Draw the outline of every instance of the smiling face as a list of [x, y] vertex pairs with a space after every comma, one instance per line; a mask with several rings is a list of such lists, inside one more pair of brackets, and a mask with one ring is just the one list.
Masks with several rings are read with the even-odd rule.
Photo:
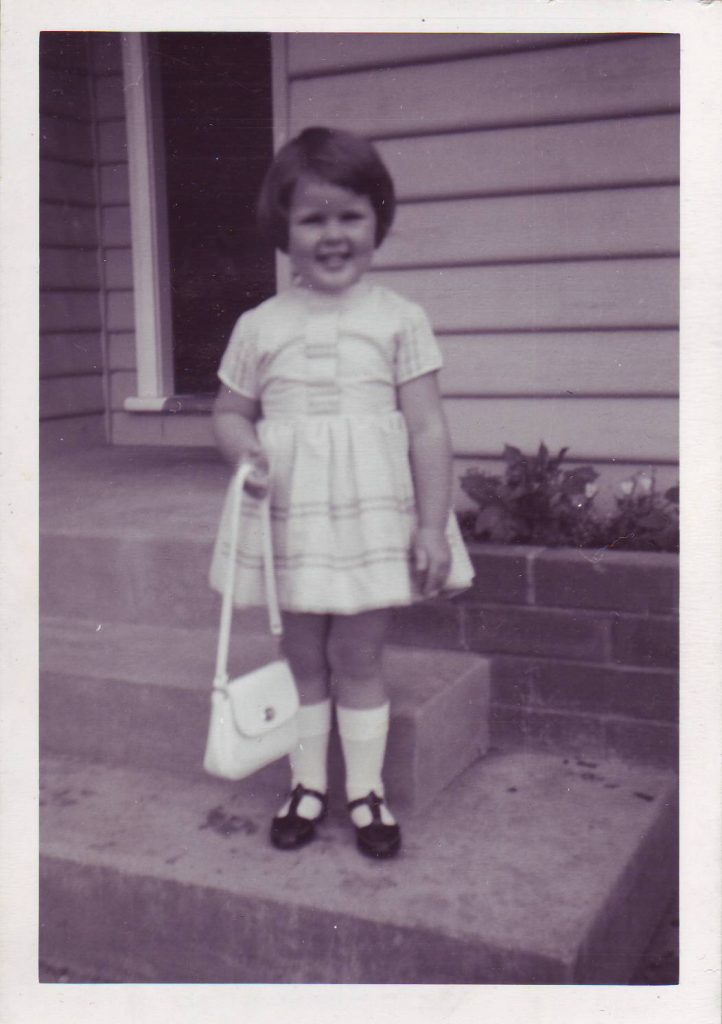
[[315, 177], [302, 176], [294, 188], [289, 209], [288, 251], [294, 269], [306, 287], [326, 293], [337, 293], [356, 283], [370, 266], [375, 247], [376, 215], [369, 197]]

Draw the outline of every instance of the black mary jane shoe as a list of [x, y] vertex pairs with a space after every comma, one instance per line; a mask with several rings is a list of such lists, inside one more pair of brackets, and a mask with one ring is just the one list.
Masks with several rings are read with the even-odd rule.
[[[308, 843], [314, 838], [316, 826], [325, 817], [327, 810], [327, 795], [315, 790], [305, 788], [302, 784], [297, 784], [290, 794], [291, 800], [287, 814], [276, 817], [272, 820], [270, 835], [271, 842], [274, 847], [283, 850], [292, 850], [300, 848]], [[316, 818], [310, 819], [297, 815], [298, 807], [304, 796], [312, 796], [321, 803], [321, 811]]]
[[398, 824], [389, 825], [384, 823], [381, 817], [380, 808], [385, 801], [372, 790], [367, 796], [349, 802], [347, 806], [349, 813], [363, 805], [368, 806], [372, 814], [372, 822], [368, 825], [363, 827], [355, 826], [357, 846], [360, 852], [366, 856], [377, 859], [394, 857], [398, 853], [401, 846], [401, 834]]

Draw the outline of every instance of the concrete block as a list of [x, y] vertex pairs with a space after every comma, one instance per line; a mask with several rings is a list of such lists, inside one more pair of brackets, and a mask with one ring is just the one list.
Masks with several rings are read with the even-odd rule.
[[678, 556], [672, 554], [645, 552], [578, 551], [565, 549], [560, 551], [542, 551], [534, 559], [535, 602], [540, 605], [587, 608], [603, 608], [621, 612], [658, 613], [674, 613], [678, 606], [679, 573]]
[[[42, 622], [40, 739], [43, 748], [114, 764], [189, 772], [201, 772], [215, 657], [216, 631], [139, 625], [53, 620]], [[434, 798], [450, 781], [487, 751], [488, 743], [489, 672], [487, 662], [475, 655], [387, 648], [384, 669], [391, 697], [392, 719], [384, 775], [390, 796], [401, 806], [418, 806]], [[267, 635], [247, 628], [235, 632], [228, 666], [232, 675], [241, 675], [277, 657], [277, 643]], [[332, 779], [344, 779], [338, 753], [332, 761]], [[277, 776], [279, 797], [288, 784], [285, 770]]]
[[460, 597], [461, 603], [475, 603], [514, 604], [523, 605], [527, 603], [528, 578], [531, 555], [536, 549], [513, 546], [493, 546], [477, 544], [471, 546], [469, 553], [474, 567], [475, 577], [472, 587]]
[[642, 721], [610, 716], [603, 721], [606, 753], [610, 756], [657, 765], [677, 771], [679, 764], [679, 730], [676, 723]]
[[394, 610], [389, 631], [390, 642], [399, 644], [438, 648], [449, 650], [464, 650], [461, 609], [456, 603], [448, 600], [430, 600], [414, 605]]
[[496, 606], [479, 608], [469, 607], [464, 609], [465, 640], [469, 650], [515, 654], [537, 657], [559, 657], [601, 661], [606, 659], [610, 623], [605, 616], [582, 611], [576, 611]]
[[579, 754], [600, 757], [605, 756], [605, 736], [602, 717], [580, 713], [543, 710], [516, 705], [505, 705], [492, 703], [490, 715], [491, 743], [493, 747]]
[[676, 667], [679, 662], [679, 628], [678, 619], [671, 617], [644, 617], [620, 615], [614, 617], [612, 625], [612, 658], [616, 664], [642, 665], [652, 667]]
[[616, 715], [599, 715], [535, 708], [516, 703], [504, 703], [492, 702], [489, 715], [491, 740], [491, 750], [522, 750], [556, 752], [568, 756], [576, 755], [585, 759], [586, 766], [593, 771], [597, 766], [594, 761], [607, 758], [621, 759], [629, 763], [657, 766], [674, 771], [678, 771], [679, 743], [677, 723], [647, 721]]
[[470, 655], [419, 649], [411, 650], [390, 646], [385, 650], [384, 670], [392, 700], [392, 720], [384, 771], [395, 800], [410, 806], [423, 806], [440, 792], [457, 776], [488, 751], [489, 743], [489, 723], [490, 675], [487, 660]]
[[536, 659], [495, 656], [492, 663], [492, 699], [507, 703], [515, 703], [549, 709], [616, 714], [635, 718], [676, 722], [679, 710], [678, 677], [674, 671], [650, 670], [627, 666], [617, 667], [585, 662], [556, 659]]
[[559, 756], [515, 753], [490, 757], [465, 773], [422, 814], [402, 817], [404, 845], [398, 860], [379, 864], [359, 857], [345, 813], [332, 812], [312, 846], [293, 853], [271, 850], [267, 838], [269, 810], [267, 794], [248, 782], [236, 786], [208, 779], [182, 779], [166, 773], [110, 768], [57, 757], [45, 759], [41, 788], [40, 953], [43, 962], [124, 982], [223, 983], [626, 984], [658, 920], [660, 903], [673, 888], [676, 871], [676, 782], [671, 772], [600, 762], [593, 780], [585, 768]]

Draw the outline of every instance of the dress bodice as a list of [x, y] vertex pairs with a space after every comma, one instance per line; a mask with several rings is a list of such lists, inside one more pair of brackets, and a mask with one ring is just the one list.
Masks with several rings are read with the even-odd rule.
[[324, 415], [375, 415], [397, 409], [397, 385], [423, 373], [440, 368], [441, 356], [426, 316], [417, 305], [384, 288], [362, 281], [340, 295], [323, 295], [294, 287], [243, 316], [236, 326], [218, 375], [230, 388], [260, 400], [264, 418]]

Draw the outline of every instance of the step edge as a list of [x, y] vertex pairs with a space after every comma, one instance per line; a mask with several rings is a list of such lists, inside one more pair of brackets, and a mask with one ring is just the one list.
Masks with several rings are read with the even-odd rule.
[[[673, 773], [658, 768], [654, 773], [660, 787], [656, 813], [650, 820], [645, 830], [639, 837], [631, 857], [624, 861], [621, 872], [632, 872], [632, 876], [639, 876], [641, 860], [648, 854], [656, 839], [670, 832], [675, 833], [678, 810], [677, 778]], [[551, 954], [524, 949], [525, 953], [535, 957], [543, 956], [555, 964], [564, 964], [568, 982], [589, 984], [602, 983], [589, 978], [577, 978], [577, 972], [584, 949], [608, 906], [609, 893], [616, 891], [620, 876], [616, 876], [606, 893], [590, 911], [585, 925], [579, 930], [578, 939], [572, 938], [567, 948]], [[41, 855], [80, 864], [87, 863], [88, 857], [99, 867], [105, 866], [120, 872], [124, 867], [112, 864], [112, 859], [102, 857], [102, 851], [85, 851], [85, 858], [47, 849], [54, 844], [41, 835], [40, 850]], [[40, 758], [48, 765], [54, 762], [83, 763], [85, 759], [62, 754], [52, 754]], [[229, 892], [226, 886], [173, 879], [167, 880], [222, 892]], [[150, 774], [166, 778], [170, 773], [154, 768], [148, 772], [125, 768], [123, 772], [138, 776]], [[166, 879], [162, 869], [155, 872], [141, 871], [132, 873], [142, 877]], [[485, 950], [508, 951], [512, 948], [499, 943], [483, 942]], [[449, 936], [456, 940], [478, 939], [477, 935], [459, 931]], [[417, 929], [421, 926], [403, 924], [389, 917], [384, 922], [391, 926]], [[230, 889], [231, 894], [253, 899], [253, 892], [245, 890], [240, 894]], [[313, 908], [313, 904], [294, 901], [293, 906]], [[551, 755], [539, 754], [541, 760], [556, 759]], [[263, 898], [282, 906], [288, 905], [265, 896]], [[369, 921], [375, 920], [356, 914], [347, 915]], [[111, 774], [115, 767], [103, 765]], [[68, 848], [66, 840], [57, 845]]]
[[[389, 642], [384, 645], [385, 649], [392, 651], [395, 656], [422, 654], [428, 657], [468, 664], [470, 669], [482, 666], [490, 666], [492, 655], [483, 652], [452, 650], [442, 647], [427, 647], [404, 643]], [[169, 632], [173, 633], [217, 635], [218, 630], [216, 626], [208, 625], [193, 627], [163, 623], [128, 622], [116, 620], [111, 620], [103, 624], [111, 630], [115, 628], [126, 630]], [[95, 626], [97, 619], [44, 612], [39, 616], [39, 627], [42, 639], [43, 628], [75, 630], [79, 628]], [[275, 640], [269, 632], [265, 630], [246, 629], [243, 634], [255, 640]], [[239, 609], [240, 613], [260, 610], [257, 605]]]
[[101, 859], [94, 859], [89, 866], [86, 859], [63, 852], [44, 851], [41, 842], [39, 860], [39, 872], [42, 880], [42, 870], [53, 863], [63, 873], [63, 866], [70, 865], [82, 869], [86, 867], [112, 873], [124, 879], [140, 879], [150, 882], [169, 883], [191, 890], [200, 895], [204, 891], [225, 895], [228, 900], [260, 900], [280, 910], [291, 906], [295, 910], [333, 916], [336, 921], [342, 918], [351, 922], [397, 929], [415, 933], [421, 943], [427, 938], [433, 941], [439, 934], [451, 941], [478, 947], [489, 957], [511, 955], [539, 961], [550, 966], [561, 982], [570, 974], [574, 961], [567, 950], [558, 956], [545, 952], [539, 952], [525, 947], [515, 948], [492, 942], [472, 932], [446, 932], [441, 929], [434, 930], [424, 925], [414, 925], [389, 917], [379, 918], [360, 913], [340, 912], [300, 901], [275, 899], [267, 895], [260, 896], [251, 889], [241, 891], [229, 890], [226, 886], [175, 879], [160, 874], [140, 870], [133, 871]]

